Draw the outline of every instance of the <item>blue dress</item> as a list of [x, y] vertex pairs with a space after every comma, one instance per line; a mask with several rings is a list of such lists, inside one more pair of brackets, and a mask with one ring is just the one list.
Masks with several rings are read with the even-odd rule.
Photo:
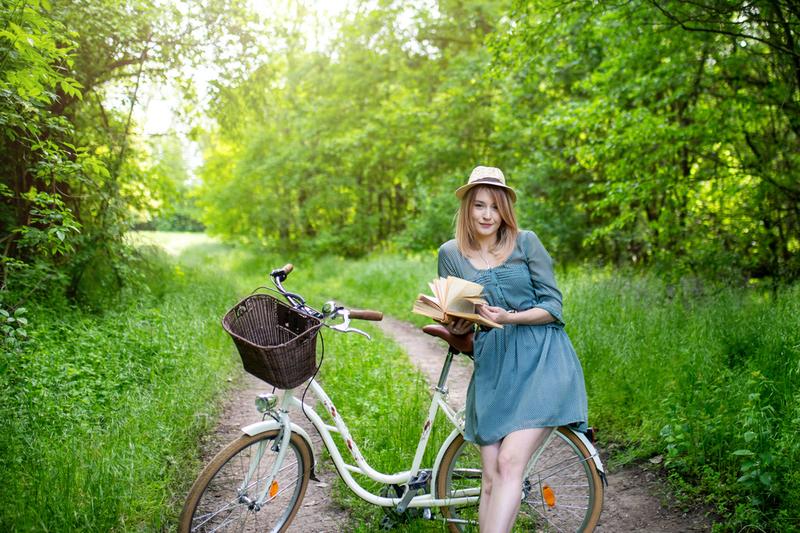
[[543, 325], [518, 325], [506, 324], [502, 327], [476, 333], [474, 347], [474, 372], [468, 388], [465, 410], [465, 439], [483, 446], [494, 443], [510, 433], [522, 429], [569, 425], [585, 431], [588, 411], [583, 372], [575, 351], [564, 329], [561, 293], [556, 285], [551, 259], [536, 234], [530, 231], [520, 231], [514, 249], [505, 262], [493, 268], [477, 269], [459, 252], [455, 239], [440, 246], [438, 257], [439, 276], [456, 276], [484, 285], [483, 296], [490, 305], [509, 310], [523, 311], [535, 307], [547, 310], [557, 321]]

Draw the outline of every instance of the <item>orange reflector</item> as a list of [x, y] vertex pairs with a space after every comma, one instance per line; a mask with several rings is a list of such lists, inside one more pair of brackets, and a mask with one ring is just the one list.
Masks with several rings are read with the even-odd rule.
[[278, 483], [275, 481], [273, 481], [270, 486], [269, 490], [269, 494], [270, 498], [274, 498], [277, 494], [279, 489]]
[[556, 502], [556, 497], [554, 492], [550, 486], [545, 484], [542, 488], [542, 495], [545, 502], [551, 508], [555, 506]]

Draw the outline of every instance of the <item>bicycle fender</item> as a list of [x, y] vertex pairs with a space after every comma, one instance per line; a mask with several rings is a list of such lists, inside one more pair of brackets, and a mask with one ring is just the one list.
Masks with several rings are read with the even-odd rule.
[[[246, 426], [242, 428], [242, 431], [249, 436], [254, 436], [269, 430], [276, 429], [280, 429], [281, 426], [279, 422], [270, 419], [254, 423]], [[311, 447], [312, 442], [310, 437], [306, 431], [295, 423], [291, 423], [291, 431], [297, 433], [307, 441]]]
[[453, 429], [447, 438], [440, 447], [436, 458], [434, 464], [432, 473], [431, 486], [435, 487], [437, 482], [436, 480], [439, 469], [439, 466], [445, 453], [451, 444], [463, 432], [459, 429]]
[[573, 434], [577, 436], [586, 447], [588, 450], [595, 464], [597, 469], [604, 478], [605, 475], [605, 471], [602, 463], [599, 456], [599, 453], [595, 447], [584, 433], [579, 431], [573, 431]]
[[[274, 420], [270, 419], [254, 423], [243, 427], [242, 430], [247, 436], [254, 436], [267, 431], [281, 428], [281, 424]], [[307, 443], [311, 452], [311, 479], [317, 481], [315, 470], [316, 459], [313, 445], [310, 437], [304, 429], [294, 423], [291, 423], [291, 431], [301, 436]]]

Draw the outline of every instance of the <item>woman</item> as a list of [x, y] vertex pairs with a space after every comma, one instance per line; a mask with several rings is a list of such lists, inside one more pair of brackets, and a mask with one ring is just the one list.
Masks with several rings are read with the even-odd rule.
[[[480, 532], [510, 532], [519, 509], [523, 471], [533, 453], [555, 427], [567, 424], [586, 430], [587, 406], [583, 374], [577, 356], [563, 327], [560, 292], [555, 281], [551, 258], [534, 232], [519, 230], [513, 207], [517, 195], [507, 184], [499, 168], [478, 166], [472, 172], [467, 183], [455, 192], [461, 203], [457, 216], [455, 237], [439, 248], [438, 267], [440, 276], [456, 276], [484, 285], [483, 295], [489, 305], [479, 306], [477, 313], [505, 327], [476, 332], [474, 343], [474, 372], [467, 393], [465, 439], [479, 444], [483, 471], [479, 516]], [[473, 326], [462, 320], [446, 325], [455, 333], [466, 333]]]

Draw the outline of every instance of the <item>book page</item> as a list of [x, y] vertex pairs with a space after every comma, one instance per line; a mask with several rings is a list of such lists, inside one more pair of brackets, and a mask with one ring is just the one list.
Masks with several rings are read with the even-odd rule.
[[419, 294], [411, 310], [415, 313], [424, 315], [439, 321], [445, 321], [460, 318], [483, 325], [502, 328], [500, 324], [484, 318], [477, 314], [475, 308], [476, 304], [487, 304], [486, 300], [481, 297], [483, 287], [479, 284], [452, 276], [445, 278], [440, 277], [433, 280], [428, 284], [434, 296]]
[[468, 297], [479, 297], [483, 289], [482, 285], [456, 277], [450, 276], [446, 279], [447, 285], [447, 291], [445, 296], [440, 301], [446, 310], [458, 299], [462, 299]]

